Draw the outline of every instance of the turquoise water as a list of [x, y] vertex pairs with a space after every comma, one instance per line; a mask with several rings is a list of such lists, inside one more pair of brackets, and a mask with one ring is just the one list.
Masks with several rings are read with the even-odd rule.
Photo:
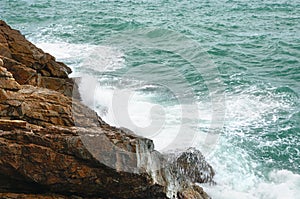
[[[217, 0], [205, 1], [171, 1], [165, 0], [149, 1], [122, 1], [36, 0], [0, 0], [0, 17], [13, 27], [20, 30], [30, 40], [73, 68], [74, 76], [89, 76], [95, 78], [94, 87], [88, 79], [81, 86], [82, 93], [93, 98], [93, 108], [108, 122], [114, 125], [127, 127], [142, 135], [149, 137], [155, 141], [157, 149], [163, 151], [171, 145], [181, 148], [192, 140], [191, 144], [205, 151], [204, 137], [210, 130], [218, 133], [217, 143], [206, 154], [208, 160], [216, 170], [216, 186], [205, 185], [206, 190], [215, 198], [298, 198], [300, 193], [300, 4], [298, 0], [284, 1]], [[219, 112], [222, 117], [213, 120], [212, 114], [215, 106], [213, 101], [216, 97], [225, 105]], [[205, 71], [208, 61], [212, 70]], [[186, 51], [176, 51], [174, 45]], [[188, 139], [189, 133], [198, 138]], [[176, 140], [176, 132], [182, 136]]]

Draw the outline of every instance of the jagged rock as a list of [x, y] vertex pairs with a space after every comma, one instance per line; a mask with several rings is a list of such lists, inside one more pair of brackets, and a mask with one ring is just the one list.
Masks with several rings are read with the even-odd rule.
[[176, 159], [174, 164], [172, 164], [174, 169], [178, 172], [179, 172], [184, 176], [194, 183], [214, 183], [213, 180], [215, 173], [211, 165], [210, 165], [206, 162], [205, 158], [200, 151], [194, 148], [190, 148], [180, 154]]
[[56, 62], [54, 57], [47, 53], [45, 53], [30, 42], [18, 31], [13, 29], [4, 22], [5, 21], [0, 20], [0, 36], [1, 34], [0, 41], [0, 54], [5, 57], [11, 58], [22, 64], [26, 66], [34, 69], [40, 72], [46, 71], [43, 74], [49, 74], [49, 76], [67, 78], [69, 73], [71, 73], [71, 69], [64, 64], [60, 62]]
[[189, 187], [187, 188], [182, 190], [179, 192], [178, 193], [178, 199], [209, 199], [210, 197], [204, 192], [202, 188], [196, 185], [195, 185], [191, 187]]
[[[15, 92], [7, 90], [0, 90], [1, 95], [0, 99], [6, 99], [0, 102], [0, 106], [2, 107], [0, 111], [0, 117], [4, 117], [14, 119], [25, 120], [30, 123], [42, 126], [49, 126], [53, 125], [66, 126], [84, 126], [88, 127], [93, 126], [99, 126], [104, 123], [97, 115], [96, 113], [81, 103], [77, 100], [73, 99], [54, 91], [47, 89], [35, 87], [29, 85], [21, 87], [23, 88]], [[0, 79], [0, 86], [1, 84], [1, 77]]]
[[[37, 48], [29, 42], [17, 31], [12, 29], [2, 21], [0, 21], [0, 65], [0, 118], [0, 198], [7, 198], [92, 198], [115, 199], [120, 198], [127, 199], [148, 199], [187, 198], [196, 198], [200, 196], [205, 199], [209, 198], [201, 188], [192, 185], [192, 182], [206, 182], [210, 180], [209, 175], [204, 176], [200, 173], [204, 168], [203, 163], [204, 159], [199, 153], [192, 151], [183, 154], [173, 162], [168, 162], [166, 158], [154, 149], [153, 141], [136, 135], [128, 129], [113, 127], [107, 124], [92, 110], [74, 98], [74, 91], [75, 81], [67, 77], [69, 70], [64, 64], [58, 62], [50, 55]], [[202, 165], [198, 170], [188, 164]], [[187, 171], [190, 169], [196, 169], [195, 173]]]
[[[213, 180], [215, 173], [213, 169], [209, 163], [205, 159], [201, 152], [195, 148], [190, 148], [185, 151], [180, 153], [174, 152], [169, 152], [163, 155], [167, 160], [165, 172], [169, 179], [173, 179], [172, 187], [177, 187], [177, 189], [184, 189], [188, 190], [192, 187], [189, 185], [196, 183], [208, 183], [212, 185], [217, 184]], [[188, 192], [190, 195], [191, 193], [189, 190]]]
[[19, 31], [13, 29], [4, 22], [5, 21], [0, 20], [0, 58], [1, 66], [6, 67], [8, 71], [12, 73], [17, 82], [22, 85], [27, 84], [35, 86], [42, 87], [57, 91], [62, 93], [65, 95], [79, 99], [79, 94], [78, 87], [76, 83], [73, 79], [67, 77], [70, 72], [71, 74], [71, 69], [63, 63], [56, 61], [54, 57], [49, 54], [44, 52], [28, 41], [26, 39]]
[[7, 69], [3, 67], [0, 67], [0, 89], [13, 90], [18, 90], [20, 89], [20, 85], [15, 81], [11, 73], [7, 71]]
[[[5, 175], [12, 179], [16, 179], [22, 182], [32, 184], [32, 186], [20, 188], [24, 192], [38, 192], [40, 189], [54, 193], [59, 193], [64, 195], [73, 194], [85, 197], [89, 197], [100, 196], [106, 198], [166, 198], [164, 186], [154, 183], [150, 174], [146, 172], [139, 172], [137, 150], [152, 142], [145, 138], [126, 134], [119, 130], [108, 126], [100, 129], [96, 127], [83, 128], [81, 127], [54, 127], [56, 126], [41, 128], [28, 125], [15, 126], [13, 130], [8, 131], [4, 130], [0, 131], [0, 149], [1, 153], [0, 164], [0, 175]], [[134, 172], [126, 172], [128, 167], [138, 169]], [[5, 122], [0, 122], [0, 130], [3, 124], [6, 129]], [[119, 141], [117, 146], [114, 142], [117, 138]], [[88, 143], [93, 144], [98, 143], [98, 145], [93, 145], [87, 146]], [[109, 160], [111, 164], [109, 166], [105, 160]]]

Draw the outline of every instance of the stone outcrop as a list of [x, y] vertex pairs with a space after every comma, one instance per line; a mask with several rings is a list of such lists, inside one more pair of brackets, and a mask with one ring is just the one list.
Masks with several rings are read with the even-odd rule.
[[0, 20], [0, 58], [9, 72], [11, 72], [18, 83], [22, 85], [27, 84], [35, 86], [42, 87], [57, 91], [71, 97], [79, 98], [78, 88], [74, 80], [68, 77], [68, 75], [72, 70], [63, 63], [56, 61], [54, 57], [49, 54], [38, 48], [30, 42], [18, 31], [13, 29], [7, 25], [4, 21]]
[[48, 89], [35, 87], [30, 85], [23, 85], [22, 87], [12, 78], [11, 73], [7, 72], [5, 68], [0, 67], [0, 73], [6, 73], [7, 77], [0, 77], [0, 89], [1, 97], [0, 106], [1, 108], [0, 113], [0, 117], [4, 118], [13, 119], [24, 120], [36, 125], [43, 126], [59, 125], [62, 126], [99, 126], [103, 121], [98, 117], [96, 113], [75, 99], [73, 99], [62, 94]]
[[[84, 127], [45, 127], [35, 126], [28, 123], [17, 126], [9, 124], [14, 127], [10, 130], [3, 120], [1, 124], [4, 128], [0, 134], [0, 149], [1, 153], [0, 172], [1, 178], [15, 179], [26, 185], [17, 190], [26, 193], [37, 193], [44, 189], [44, 192], [58, 193], [64, 195], [76, 195], [84, 197], [123, 198], [167, 198], [164, 192], [164, 187], [154, 183], [149, 173], [130, 170], [133, 168], [138, 168], [137, 161], [137, 148], [142, 147], [144, 143], [149, 143], [147, 139], [125, 134], [119, 131], [119, 135], [113, 135], [117, 129], [110, 128]], [[113, 145], [114, 139], [124, 142], [117, 147]], [[92, 146], [86, 147], [87, 144], [93, 144], [98, 142], [100, 146]], [[93, 148], [95, 151], [90, 151], [86, 148]], [[16, 121], [18, 124], [22, 121]], [[111, 162], [105, 162], [106, 159]]]
[[173, 157], [172, 162], [155, 150], [152, 140], [135, 135], [132, 131], [122, 128], [116, 128], [107, 124], [93, 111], [79, 101], [77, 86], [73, 80], [67, 77], [71, 70], [62, 63], [56, 62], [55, 58], [39, 49], [29, 42], [17, 31], [12, 29], [4, 22], [0, 20], [0, 179], [0, 198], [36, 198], [47, 199], [54, 198], [83, 198], [114, 199], [121, 198], [140, 199], [165, 199], [170, 198], [189, 199], [193, 198], [206, 199], [210, 197], [201, 188], [193, 183], [211, 182], [214, 173], [210, 165], [208, 165], [199, 151], [191, 150]]

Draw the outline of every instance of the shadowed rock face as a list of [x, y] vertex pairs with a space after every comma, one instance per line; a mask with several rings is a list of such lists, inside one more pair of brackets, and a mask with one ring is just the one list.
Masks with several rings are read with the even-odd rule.
[[[181, 199], [188, 198], [210, 198], [200, 187], [192, 185], [192, 182], [208, 182], [212, 179], [199, 173], [204, 170], [213, 173], [212, 169], [198, 152], [190, 151], [178, 157], [175, 162], [168, 162], [165, 157], [155, 150], [152, 140], [141, 137], [126, 129], [112, 127], [105, 123], [95, 112], [84, 105], [78, 100], [71, 97], [74, 91], [77, 96], [76, 84], [66, 76], [71, 71], [68, 67], [61, 63], [55, 61], [54, 57], [37, 48], [29, 42], [17, 31], [12, 29], [2, 21], [0, 21], [0, 173], [0, 198], [93, 198], [114, 199], [118, 198], [131, 199], [163, 199], [172, 197]], [[188, 170], [192, 168], [190, 163], [207, 165], [190, 174]], [[170, 191], [170, 184], [176, 184], [176, 188]]]

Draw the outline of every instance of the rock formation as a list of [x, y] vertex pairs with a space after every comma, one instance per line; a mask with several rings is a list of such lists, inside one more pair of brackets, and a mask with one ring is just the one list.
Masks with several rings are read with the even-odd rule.
[[[39, 198], [43, 199], [62, 198], [100, 198], [107, 199], [111, 198], [150, 199], [179, 198], [183, 199], [200, 198], [209, 198], [203, 189], [193, 184], [195, 182], [210, 182], [214, 174], [212, 169], [198, 152], [190, 151], [179, 156], [177, 163], [167, 161], [165, 157], [155, 150], [151, 140], [136, 135], [128, 130], [116, 128], [107, 124], [92, 110], [81, 103], [76, 83], [67, 76], [72, 71], [65, 64], [56, 61], [54, 57], [44, 52], [25, 39], [19, 32], [10, 28], [4, 21], [0, 21], [0, 198]], [[188, 161], [192, 157], [197, 166], [192, 174], [188, 169], [194, 167]], [[184, 170], [183, 173], [173, 171]], [[206, 171], [205, 176], [201, 171]], [[185, 179], [185, 175], [191, 176]]]
[[68, 78], [68, 74], [71, 73], [71, 69], [63, 63], [56, 61], [54, 57], [47, 53], [45, 53], [40, 49], [35, 46], [30, 42], [18, 31], [13, 29], [7, 25], [4, 21], [0, 20], [0, 57], [5, 65], [8, 71], [12, 73], [16, 81], [21, 85], [26, 84], [46, 88], [57, 91], [66, 95], [70, 97], [79, 97], [79, 92], [77, 91], [77, 87], [73, 79]]
[[[189, 180], [190, 182], [197, 183], [207, 183], [216, 184], [214, 183], [213, 178], [215, 174], [213, 169], [205, 160], [205, 158], [200, 151], [194, 148], [190, 148], [185, 151], [174, 157], [170, 154], [169, 155], [169, 162], [172, 162], [171, 167], [172, 172], [177, 174], [175, 175], [178, 176], [183, 176]], [[173, 162], [171, 159], [173, 158]]]

